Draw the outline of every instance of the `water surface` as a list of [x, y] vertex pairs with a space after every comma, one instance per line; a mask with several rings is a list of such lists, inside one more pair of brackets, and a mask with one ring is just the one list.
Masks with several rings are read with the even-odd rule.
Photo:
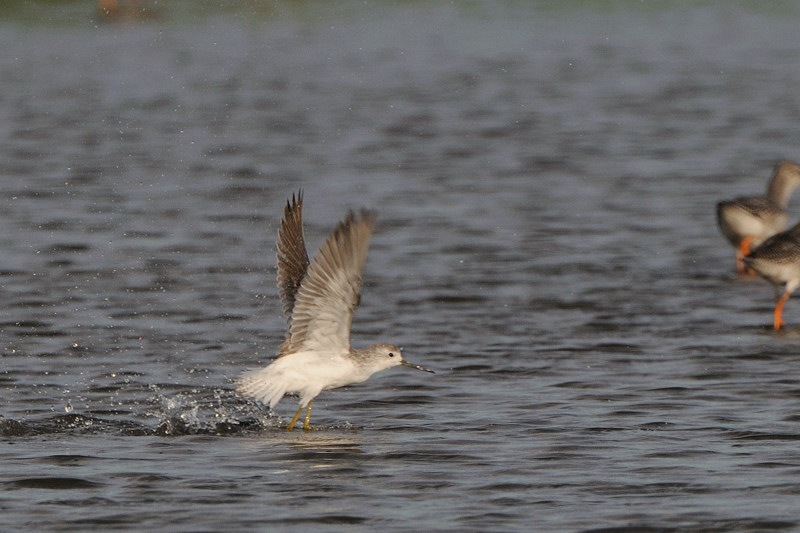
[[[90, 2], [36, 3], [9, 3], [0, 23], [0, 328], [0, 459], [0, 523], [4, 529], [197, 531], [290, 529], [486, 531], [780, 531], [796, 529], [800, 465], [800, 303], [789, 300], [782, 334], [771, 332], [772, 290], [766, 282], [736, 278], [732, 251], [713, 225], [716, 200], [762, 191], [776, 161], [798, 157], [800, 42], [794, 38], [800, 15], [791, 5], [613, 2], [600, 9], [591, 3], [348, 4], [252, 2], [241, 8], [175, 2], [143, 20], [102, 22]], [[315, 432], [282, 430], [297, 405], [288, 397], [273, 413], [233, 393], [231, 382], [242, 370], [268, 364], [282, 339], [285, 323], [274, 283], [274, 243], [284, 201], [301, 186], [305, 191], [307, 241], [314, 250], [348, 208], [371, 207], [380, 211], [353, 331], [354, 345], [385, 341], [402, 345], [409, 359], [437, 370], [435, 376], [394, 368], [355, 388], [323, 393], [314, 404]]]

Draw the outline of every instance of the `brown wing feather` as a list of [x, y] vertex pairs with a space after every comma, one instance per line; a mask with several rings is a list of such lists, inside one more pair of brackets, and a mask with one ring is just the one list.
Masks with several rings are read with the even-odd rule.
[[[283, 303], [283, 311], [288, 317], [288, 323], [291, 328], [291, 318], [295, 303], [297, 293], [308, 268], [309, 261], [305, 243], [302, 221], [302, 210], [303, 194], [301, 189], [296, 196], [293, 194], [291, 202], [287, 201], [279, 231], [279, 238], [277, 244], [277, 281], [281, 298]], [[287, 342], [290, 336], [287, 332]]]

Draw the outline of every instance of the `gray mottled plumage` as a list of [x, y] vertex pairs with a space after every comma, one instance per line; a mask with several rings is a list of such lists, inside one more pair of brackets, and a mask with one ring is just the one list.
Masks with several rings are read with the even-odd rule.
[[788, 221], [786, 210], [790, 196], [796, 187], [800, 186], [800, 166], [792, 162], [785, 161], [778, 164], [768, 185], [766, 196], [741, 197], [717, 203], [717, 221], [721, 232], [737, 250], [737, 260], [741, 262], [742, 257], [757, 247], [771, 236], [784, 230]]
[[[754, 246], [759, 244], [768, 237], [785, 229], [787, 221], [786, 211], [772, 200], [766, 197], [740, 197], [732, 200], [722, 201], [717, 204], [717, 221], [721, 232], [733, 246], [738, 247], [743, 238], [749, 234], [756, 235]], [[747, 229], [748, 225], [753, 227], [752, 231]]]
[[[795, 277], [800, 278], [800, 223], [787, 230], [776, 234], [768, 239], [752, 252], [744, 258], [745, 264], [770, 281], [779, 285], [787, 283], [788, 278]], [[772, 272], [773, 268], [787, 266], [791, 266], [797, 273], [793, 276], [791, 272], [781, 275]]]
[[[771, 237], [744, 258], [744, 264], [773, 284], [778, 302], [775, 309], [774, 326], [777, 331], [782, 324], [781, 315], [783, 307], [789, 297], [800, 285], [800, 223], [787, 230]], [[781, 297], [781, 287], [783, 287], [783, 294]]]

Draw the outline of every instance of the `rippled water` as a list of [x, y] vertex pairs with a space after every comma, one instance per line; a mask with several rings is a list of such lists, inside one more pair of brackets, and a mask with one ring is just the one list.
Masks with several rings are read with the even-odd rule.
[[[782, 531], [800, 528], [800, 303], [789, 300], [782, 334], [771, 332], [772, 290], [766, 282], [735, 277], [733, 252], [714, 227], [713, 203], [721, 199], [762, 190], [776, 160], [798, 157], [800, 42], [795, 36], [800, 14], [790, 3], [764, 10], [759, 3], [571, 3], [353, 4], [254, 2], [238, 8], [174, 2], [144, 20], [101, 24], [90, 3], [8, 3], [0, 13], [0, 298], [0, 462], [1, 529], [214, 531], [266, 529], [504, 531]], [[276, 351], [285, 327], [274, 285], [274, 243], [283, 203], [300, 186], [305, 190], [307, 237], [314, 250], [348, 207], [374, 207], [380, 211], [353, 336], [355, 345], [385, 340], [403, 345], [409, 359], [437, 370], [435, 375], [393, 369], [355, 388], [322, 393], [312, 419], [321, 432], [283, 431], [297, 404], [289, 397], [273, 413], [233, 393], [230, 381], [245, 369], [266, 364]]]

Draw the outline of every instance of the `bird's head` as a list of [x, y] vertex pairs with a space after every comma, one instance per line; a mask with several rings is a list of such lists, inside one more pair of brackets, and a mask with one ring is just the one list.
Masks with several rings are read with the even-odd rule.
[[365, 364], [369, 366], [373, 373], [396, 366], [403, 366], [426, 372], [434, 373], [433, 370], [406, 361], [403, 357], [401, 348], [395, 345], [382, 343], [380, 344], [374, 344], [359, 352]]

